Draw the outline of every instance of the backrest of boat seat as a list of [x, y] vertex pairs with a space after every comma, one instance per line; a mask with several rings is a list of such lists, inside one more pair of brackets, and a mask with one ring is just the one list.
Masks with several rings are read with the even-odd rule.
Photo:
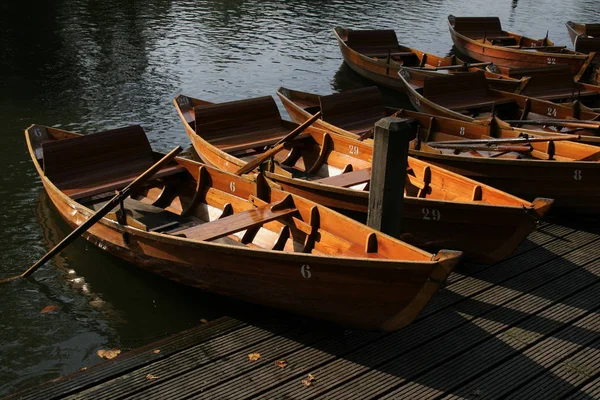
[[600, 24], [586, 24], [585, 33], [587, 35], [600, 38]]
[[503, 33], [500, 21], [498, 17], [454, 17], [454, 30], [469, 37], [483, 37], [484, 35], [490, 37], [497, 35], [502, 35]]
[[399, 48], [399, 46], [396, 34], [394, 30], [349, 30], [347, 34], [347, 45], [351, 48], [361, 53], [381, 52], [383, 55], [389, 51], [393, 51]]
[[263, 131], [275, 127], [280, 127], [282, 124], [282, 119], [274, 99], [270, 96], [263, 97], [204, 106], [195, 108], [195, 129], [198, 134], [206, 140], [224, 137]]
[[428, 99], [433, 101], [445, 99], [446, 100], [454, 98], [458, 100], [463, 97], [467, 97], [470, 99], [482, 99], [488, 97], [488, 85], [483, 71], [469, 73], [460, 73], [449, 75], [435, 76], [429, 76], [425, 77], [423, 91], [423, 96]]
[[326, 96], [319, 97], [323, 120], [337, 126], [342, 127], [350, 125], [356, 122], [371, 119], [378, 119], [386, 116], [386, 111], [381, 93], [377, 87], [368, 87], [360, 89], [351, 90]]
[[530, 77], [529, 81], [521, 94], [529, 94], [540, 93], [544, 91], [571, 90], [575, 87], [574, 77], [568, 65], [557, 65], [551, 66], [515, 69], [511, 69], [510, 76], [515, 78]]
[[42, 143], [43, 165], [44, 172], [59, 188], [64, 189], [102, 183], [117, 179], [138, 175], [152, 165], [154, 161], [150, 144], [144, 131], [139, 125], [136, 125], [72, 138]]

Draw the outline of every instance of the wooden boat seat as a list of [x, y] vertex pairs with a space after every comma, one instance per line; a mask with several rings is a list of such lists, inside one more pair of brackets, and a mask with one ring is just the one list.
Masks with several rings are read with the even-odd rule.
[[600, 37], [600, 24], [586, 24], [585, 27], [585, 35], [593, 37]]
[[466, 73], [425, 77], [423, 91], [423, 96], [428, 99], [444, 107], [454, 110], [472, 108], [481, 108], [497, 105], [510, 103], [514, 100], [501, 98], [489, 90], [484, 72], [475, 72], [473, 73]]
[[266, 205], [238, 213], [199, 225], [171, 232], [173, 234], [191, 239], [202, 241], [208, 241], [224, 237], [237, 232], [257, 227], [265, 223], [296, 213], [297, 209], [292, 205], [289, 206], [281, 202], [276, 204], [271, 203]]
[[261, 130], [239, 135], [211, 140], [211, 144], [228, 153], [234, 153], [256, 148], [273, 145], [290, 132], [290, 129], [284, 128], [276, 127], [274, 128]]
[[574, 83], [574, 78], [568, 66], [564, 65], [559, 65], [555, 66], [534, 68], [525, 68], [510, 71], [510, 76], [515, 78], [530, 77], [521, 94], [549, 100], [572, 97], [584, 97], [598, 95], [598, 91], [589, 90], [585, 90], [580, 91], [578, 84]]
[[[75, 200], [79, 200], [84, 198], [98, 195], [104, 193], [111, 192], [125, 188], [137, 178], [140, 174], [136, 174], [120, 179], [92, 184], [84, 184], [80, 186], [69, 189], [63, 189], [63, 192], [68, 196]], [[163, 168], [154, 175], [153, 179], [163, 178], [185, 172], [185, 168], [177, 165]]]
[[348, 172], [338, 175], [319, 179], [312, 181], [322, 184], [330, 185], [340, 187], [349, 187], [368, 182], [370, 181], [371, 173], [371, 168], [367, 168], [354, 171]]
[[[151, 147], [143, 130], [139, 125], [111, 130], [96, 134], [85, 135], [67, 140], [58, 140], [42, 143], [43, 169], [45, 174], [56, 186], [73, 199], [79, 199], [122, 188], [126, 186], [155, 162]], [[184, 167], [165, 167], [155, 176], [162, 177], [185, 171]]]
[[[129, 197], [124, 200], [124, 205], [127, 215], [141, 224], [135, 224], [134, 226], [139, 228], [143, 227], [145, 230], [157, 232], [172, 229], [183, 224], [190, 223], [192, 219], [178, 215], [156, 206]], [[98, 202], [90, 205], [91, 209], [98, 210], [107, 202]], [[116, 220], [116, 214], [121, 206], [116, 206], [111, 212], [113, 217], [109, 213], [109, 218]]]
[[506, 36], [506, 32], [503, 31], [498, 17], [454, 17], [451, 21], [453, 24], [454, 30], [468, 37], [475, 39], [486, 37], [499, 37]]
[[347, 45], [351, 48], [361, 53], [363, 52], [358, 49], [370, 49], [374, 48], [387, 49], [398, 49], [400, 48], [395, 31], [393, 30], [348, 30], [347, 35]]
[[274, 99], [270, 95], [257, 98], [195, 107], [195, 131], [201, 137], [222, 150], [229, 152], [241, 151], [241, 150], [273, 144], [292, 130], [293, 126], [282, 119]]
[[378, 120], [386, 116], [386, 111], [380, 91], [375, 87], [369, 87], [347, 91], [326, 96], [319, 97], [323, 120], [346, 130], [359, 122], [363, 127], [367, 124], [373, 124]]

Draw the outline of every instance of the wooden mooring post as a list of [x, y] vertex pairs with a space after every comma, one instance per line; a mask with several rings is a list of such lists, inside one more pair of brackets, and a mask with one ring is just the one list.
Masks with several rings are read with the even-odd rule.
[[369, 194], [369, 201], [367, 225], [393, 237], [400, 238], [402, 231], [401, 223], [403, 210], [404, 192], [408, 159], [408, 152], [409, 142], [413, 135], [413, 130], [410, 124], [410, 120], [393, 117], [387, 117], [380, 120], [375, 124], [374, 135], [374, 143], [372, 167]]

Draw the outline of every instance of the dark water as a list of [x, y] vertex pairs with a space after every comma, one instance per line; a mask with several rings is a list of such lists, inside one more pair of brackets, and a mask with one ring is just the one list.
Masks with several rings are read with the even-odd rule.
[[[42, 2], [4, 2], [0, 7], [0, 104], [1, 138], [0, 231], [0, 277], [18, 274], [34, 262], [69, 232], [45, 196], [25, 149], [23, 129], [34, 122], [87, 133], [133, 123], [142, 124], [156, 150], [167, 150], [176, 145], [189, 146], [170, 101], [180, 92], [216, 102], [272, 94], [281, 86], [324, 93], [363, 86], [367, 83], [343, 66], [331, 30], [336, 24], [353, 28], [394, 28], [403, 44], [445, 55], [451, 51], [446, 15], [499, 15], [506, 29], [541, 38], [547, 33], [558, 44], [570, 44], [564, 24], [568, 19], [584, 22], [600, 21], [597, 0], [430, 1], [316, 1], [236, 0], [181, 2], [163, 0], [133, 1], [58, 0]], [[259, 312], [256, 308], [166, 282], [118, 260], [79, 240], [31, 278], [0, 287], [0, 396], [99, 362], [96, 350], [108, 348], [130, 349], [221, 315]], [[56, 313], [39, 314], [48, 304], [59, 307]]]

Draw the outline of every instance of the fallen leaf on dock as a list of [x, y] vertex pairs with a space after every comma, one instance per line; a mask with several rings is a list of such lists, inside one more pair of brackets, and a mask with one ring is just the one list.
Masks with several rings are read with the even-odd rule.
[[155, 354], [161, 353], [159, 352], [162, 350], [159, 349], [157, 349], [152, 352]]
[[206, 319], [200, 319], [200, 322], [204, 324], [208, 322]]
[[314, 376], [313, 375], [309, 373], [307, 377], [307, 379], [302, 380], [302, 383], [306, 386], [311, 386], [313, 381], [315, 381], [316, 380]]
[[47, 306], [40, 311], [41, 314], [46, 313], [58, 311], [58, 306], [54, 305], [50, 305], [52, 306]]
[[111, 359], [115, 358], [117, 356], [121, 353], [121, 350], [116, 349], [112, 349], [110, 350], [99, 350], [97, 351], [97, 355], [102, 358]]
[[261, 357], [262, 356], [258, 353], [252, 353], [247, 355], [250, 361], [256, 361], [260, 359]]
[[149, 380], [153, 380], [158, 379], [158, 377], [154, 375], [150, 374], [148, 374], [147, 376], [146, 374], [146, 379]]
[[287, 366], [287, 361], [285, 360], [277, 360], [276, 362], [275, 360], [275, 365], [278, 367], [283, 369], [284, 368]]

